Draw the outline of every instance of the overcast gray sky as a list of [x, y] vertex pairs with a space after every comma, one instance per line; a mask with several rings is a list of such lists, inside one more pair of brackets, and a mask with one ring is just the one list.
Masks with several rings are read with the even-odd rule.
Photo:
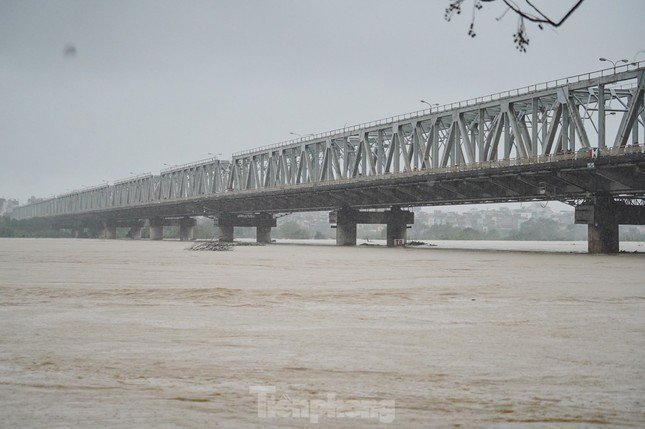
[[[149, 171], [157, 174], [164, 164], [179, 164], [207, 157], [209, 152], [229, 157], [235, 151], [279, 142], [292, 137], [289, 133], [313, 133], [423, 108], [418, 99], [445, 103], [602, 68], [597, 57], [630, 58], [645, 47], [645, 0], [587, 0], [565, 25], [557, 30], [529, 27], [530, 45], [527, 54], [518, 53], [512, 41], [518, 19], [508, 14], [500, 23], [494, 19], [504, 11], [502, 3], [486, 5], [477, 18], [475, 39], [466, 35], [472, 10], [468, 7], [450, 23], [443, 19], [448, 0], [390, 1], [158, 1], [56, 1], [0, 0], [0, 196], [19, 198], [23, 204], [30, 195], [45, 196]], [[537, 2], [556, 15], [571, 1], [555, 0]], [[67, 44], [76, 46], [76, 56], [63, 55]]]

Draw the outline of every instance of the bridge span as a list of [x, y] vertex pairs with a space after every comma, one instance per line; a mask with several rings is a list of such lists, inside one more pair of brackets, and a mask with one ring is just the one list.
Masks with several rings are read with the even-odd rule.
[[386, 223], [389, 246], [406, 239], [406, 227], [413, 222], [413, 213], [403, 208], [434, 205], [551, 200], [560, 200], [576, 206], [575, 222], [589, 224], [589, 252], [613, 253], [618, 251], [618, 224], [645, 224], [645, 146], [642, 139], [645, 134], [645, 63], [641, 62], [566, 78], [375, 121], [235, 153], [230, 160], [208, 159], [163, 170], [157, 175], [147, 174], [92, 188], [75, 191], [16, 208], [11, 215], [15, 219], [42, 222], [79, 232], [86, 229], [107, 238], [115, 238], [117, 227], [130, 227], [130, 237], [138, 237], [143, 226], [149, 226], [151, 239], [163, 239], [163, 225], [179, 225], [181, 239], [191, 239], [195, 216], [212, 216], [219, 225], [221, 240], [232, 240], [235, 226], [257, 226], [259, 241], [269, 242], [276, 214], [303, 211], [329, 210], [339, 245], [356, 244], [356, 223]]

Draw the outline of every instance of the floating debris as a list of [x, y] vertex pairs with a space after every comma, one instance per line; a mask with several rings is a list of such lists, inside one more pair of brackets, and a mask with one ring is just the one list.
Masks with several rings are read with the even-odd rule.
[[206, 241], [197, 242], [186, 250], [193, 250], [200, 251], [204, 250], [213, 251], [224, 251], [233, 250], [237, 246], [264, 246], [264, 243], [250, 242], [222, 242], [215, 240], [210, 240]]
[[199, 251], [228, 251], [233, 250], [234, 246], [230, 243], [226, 243], [217, 241], [208, 241], [204, 242], [199, 242], [195, 244], [188, 248], [188, 250]]
[[413, 241], [408, 241], [406, 244], [406, 246], [424, 246], [428, 245], [432, 246], [432, 245], [422, 241], [417, 241], [411, 240]]

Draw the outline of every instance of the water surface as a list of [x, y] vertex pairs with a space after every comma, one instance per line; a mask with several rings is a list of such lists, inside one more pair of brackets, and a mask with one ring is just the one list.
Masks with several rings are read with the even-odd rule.
[[[332, 394], [342, 403], [354, 399], [395, 401], [395, 425], [403, 427], [466, 426], [606, 425], [639, 427], [645, 424], [645, 262], [643, 254], [597, 255], [562, 253], [446, 249], [441, 247], [405, 249], [292, 245], [240, 247], [228, 252], [190, 252], [182, 242], [51, 239], [0, 239], [0, 420], [5, 427], [99, 426], [122, 427], [196, 426], [225, 427], [302, 427], [310, 424], [305, 417], [258, 418], [257, 395], [249, 392], [251, 386], [273, 386], [285, 402], [321, 400]], [[323, 424], [350, 428], [376, 425], [378, 419], [321, 418]]]

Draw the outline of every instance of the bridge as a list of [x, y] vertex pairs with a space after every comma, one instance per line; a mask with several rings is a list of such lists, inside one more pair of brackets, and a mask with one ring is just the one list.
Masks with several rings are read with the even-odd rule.
[[164, 225], [179, 225], [181, 239], [191, 239], [196, 216], [209, 216], [216, 220], [222, 241], [234, 240], [234, 226], [256, 226], [258, 242], [270, 242], [271, 228], [276, 226], [276, 215], [293, 212], [329, 210], [338, 245], [355, 245], [357, 223], [386, 223], [388, 246], [405, 240], [407, 226], [414, 222], [413, 206], [557, 200], [576, 206], [575, 221], [588, 225], [589, 253], [618, 253], [618, 224], [645, 224], [645, 150], [641, 140], [644, 133], [645, 62], [639, 62], [502, 92], [234, 153], [231, 160], [209, 159], [161, 170], [159, 175], [147, 174], [68, 193], [16, 208], [11, 215], [15, 219], [39, 222], [107, 238], [116, 238], [116, 227], [128, 227], [131, 238], [141, 237], [141, 228], [148, 226], [151, 239], [162, 239]]

